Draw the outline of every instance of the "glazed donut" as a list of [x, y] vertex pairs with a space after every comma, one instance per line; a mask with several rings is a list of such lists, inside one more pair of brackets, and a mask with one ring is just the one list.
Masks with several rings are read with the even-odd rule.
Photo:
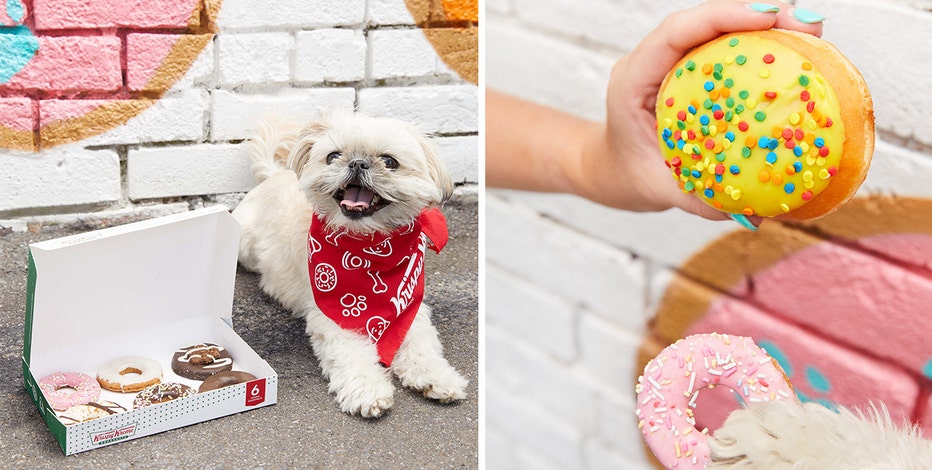
[[211, 343], [199, 343], [178, 349], [173, 356], [171, 364], [172, 370], [177, 374], [182, 377], [194, 380], [203, 380], [219, 372], [231, 370], [233, 365], [233, 360], [229, 352], [221, 346]]
[[636, 387], [638, 395], [638, 426], [652, 452], [666, 468], [702, 469], [710, 459], [706, 431], [696, 430], [693, 410], [700, 390], [705, 387], [724, 386], [734, 391], [747, 403], [780, 399], [795, 399], [795, 395], [781, 367], [748, 337], [713, 334], [694, 335], [680, 340], [666, 348], [646, 365]]
[[50, 406], [55, 410], [60, 411], [66, 410], [74, 406], [92, 402], [98, 399], [102, 389], [94, 378], [86, 374], [75, 372], [56, 372], [39, 380], [38, 385]]
[[204, 380], [198, 389], [198, 393], [202, 393], [213, 390], [237, 384], [251, 381], [256, 379], [256, 377], [248, 372], [238, 371], [226, 371], [211, 376]]
[[134, 400], [133, 405], [134, 409], [137, 409], [152, 405], [158, 404], [196, 394], [194, 389], [186, 385], [178, 383], [158, 383], [147, 387], [137, 394]]
[[857, 69], [831, 44], [808, 34], [784, 30], [773, 30], [726, 34], [693, 50], [679, 61], [662, 83], [656, 104], [657, 130], [662, 155], [682, 190], [726, 213], [806, 220], [826, 215], [853, 197], [866, 176], [873, 152], [874, 138], [873, 106], [867, 86]]
[[149, 386], [160, 382], [162, 375], [161, 365], [156, 361], [142, 357], [132, 356], [126, 356], [109, 361], [98, 368], [97, 381], [102, 388], [111, 391], [124, 393], [137, 392]]
[[121, 412], [128, 411], [124, 407], [111, 401], [103, 401], [99, 403], [95, 402], [91, 402], [71, 407], [62, 413], [58, 418], [66, 425], [70, 425], [88, 421], [112, 415]]

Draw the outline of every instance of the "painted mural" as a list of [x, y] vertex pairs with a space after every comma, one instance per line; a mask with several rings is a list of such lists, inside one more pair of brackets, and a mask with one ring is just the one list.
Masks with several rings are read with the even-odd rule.
[[464, 79], [474, 84], [478, 84], [478, 0], [404, 0], [413, 18], [444, 62]]
[[[932, 325], [932, 223], [932, 201], [917, 198], [870, 196], [854, 200], [833, 214], [806, 224], [765, 223], [759, 232], [735, 231], [709, 244], [682, 265], [665, 292], [639, 353], [639, 370], [666, 345], [689, 334], [717, 332], [751, 337], [781, 363], [802, 401], [813, 401], [829, 406], [865, 407], [882, 400], [897, 421], [918, 423], [926, 433], [932, 432], [932, 345], [926, 334]], [[698, 428], [717, 429], [730, 411], [740, 406], [737, 395], [720, 390], [701, 395], [696, 409]]]
[[184, 74], [211, 39], [221, 0], [0, 0], [0, 117], [0, 147], [15, 150], [35, 151], [99, 134], [122, 124], [151, 106]]

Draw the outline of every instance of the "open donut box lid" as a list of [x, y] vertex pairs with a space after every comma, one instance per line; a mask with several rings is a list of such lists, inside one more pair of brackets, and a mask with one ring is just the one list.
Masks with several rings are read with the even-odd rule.
[[[23, 373], [26, 390], [66, 455], [133, 439], [272, 404], [277, 402], [277, 373], [232, 328], [232, 309], [240, 228], [226, 207], [218, 206], [32, 244], [29, 248], [29, 261], [23, 357]], [[212, 342], [227, 348], [234, 360], [234, 370], [244, 370], [256, 376], [256, 380], [133, 410], [132, 403], [135, 394], [103, 391], [99, 401], [112, 400], [129, 410], [67, 427], [57, 416], [38, 387], [37, 380], [58, 371], [80, 372], [93, 377], [101, 364], [125, 355], [151, 358], [162, 364], [163, 382], [181, 382], [197, 390], [200, 382], [175, 376], [170, 366], [173, 353], [179, 348], [202, 342]]]

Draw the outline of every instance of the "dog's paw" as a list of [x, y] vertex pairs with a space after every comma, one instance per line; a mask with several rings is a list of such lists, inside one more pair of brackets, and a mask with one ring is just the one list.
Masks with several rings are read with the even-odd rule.
[[380, 377], [367, 379], [363, 377], [359, 377], [344, 384], [336, 390], [336, 399], [342, 411], [349, 414], [358, 415], [367, 418], [378, 418], [384, 415], [394, 404], [394, 387], [386, 377]]
[[465, 399], [466, 395], [465, 390], [469, 382], [463, 377], [445, 360], [441, 359], [430, 366], [423, 364], [408, 368], [395, 366], [393, 370], [399, 378], [403, 386], [421, 392], [425, 397], [447, 403]]
[[456, 371], [452, 371], [452, 376], [444, 380], [437, 380], [430, 384], [425, 388], [420, 390], [424, 397], [440, 401], [442, 403], [449, 403], [465, 399], [466, 395], [465, 390], [468, 385], [468, 380], [459, 375]]

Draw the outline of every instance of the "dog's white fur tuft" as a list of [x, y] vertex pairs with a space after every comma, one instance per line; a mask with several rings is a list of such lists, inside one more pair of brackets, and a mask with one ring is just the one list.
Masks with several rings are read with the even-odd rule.
[[765, 469], [770, 470], [793, 469], [832, 469], [913, 470], [932, 469], [932, 443], [922, 439], [921, 432], [914, 428], [900, 428], [895, 425], [885, 407], [871, 407], [863, 412], [856, 412], [840, 407], [836, 411], [815, 403], [802, 404], [793, 400], [779, 400], [770, 402], [752, 404], [749, 408], [732, 412], [724, 424], [709, 440], [712, 462], [707, 469]]

